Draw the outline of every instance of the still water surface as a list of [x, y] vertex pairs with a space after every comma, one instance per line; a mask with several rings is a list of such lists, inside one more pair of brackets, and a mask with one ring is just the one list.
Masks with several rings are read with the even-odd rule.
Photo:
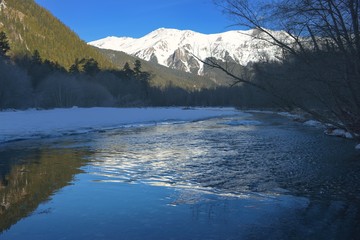
[[320, 130], [306, 127], [276, 115], [258, 114], [253, 116], [220, 118], [188, 123], [129, 128], [71, 136], [55, 139], [24, 141], [0, 145], [0, 239], [127, 239], [286, 239], [360, 239], [360, 155], [354, 151], [354, 143], [347, 140], [324, 136]]

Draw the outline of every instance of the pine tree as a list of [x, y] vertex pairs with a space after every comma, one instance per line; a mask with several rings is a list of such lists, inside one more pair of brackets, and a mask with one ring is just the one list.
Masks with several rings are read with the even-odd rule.
[[123, 68], [123, 71], [128, 78], [130, 78], [134, 76], [134, 72], [131, 68], [128, 62], [126, 62]]
[[94, 75], [100, 71], [98, 63], [95, 59], [91, 58], [90, 59], [86, 59], [84, 64], [83, 66], [83, 70], [85, 73], [90, 75]]
[[36, 64], [40, 64], [42, 63], [42, 59], [38, 50], [34, 50], [32, 57], [32, 62]]
[[9, 43], [6, 35], [5, 32], [1, 31], [0, 34], [0, 55], [5, 56], [6, 54], [10, 49]]
[[123, 69], [124, 71], [128, 71], [131, 70], [130, 67], [129, 63], [127, 61], [124, 65]]
[[79, 66], [80, 62], [78, 58], [76, 58], [74, 64], [70, 66], [69, 71], [71, 73], [76, 74], [74, 73], [79, 73], [80, 71]]
[[142, 68], [140, 60], [136, 60], [134, 65], [135, 65], [134, 69], [136, 73], [140, 73], [141, 71], [141, 66]]

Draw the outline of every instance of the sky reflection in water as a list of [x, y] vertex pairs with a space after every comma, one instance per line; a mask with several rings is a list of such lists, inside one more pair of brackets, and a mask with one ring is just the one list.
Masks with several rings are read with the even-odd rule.
[[[1, 172], [3, 177], [0, 195], [4, 200], [12, 194], [10, 205], [3, 201], [1, 219], [11, 221], [1, 229], [11, 228], [0, 235], [4, 239], [265, 239], [309, 238], [314, 239], [339, 239], [350, 238], [359, 233], [359, 161], [352, 144], [344, 140], [324, 136], [317, 130], [310, 129], [274, 116], [259, 115], [254, 119], [216, 119], [186, 124], [179, 124], [120, 130], [42, 141], [34, 148], [34, 143], [15, 143], [2, 149], [0, 155], [2, 159]], [[17, 189], [25, 189], [26, 193], [22, 195]]]

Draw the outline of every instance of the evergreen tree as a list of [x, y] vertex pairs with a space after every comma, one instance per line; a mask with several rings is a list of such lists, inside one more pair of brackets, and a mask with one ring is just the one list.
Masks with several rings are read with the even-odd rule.
[[100, 69], [98, 63], [95, 59], [91, 58], [90, 59], [86, 59], [83, 66], [83, 70], [86, 74], [93, 75], [94, 75], [100, 71]]
[[134, 71], [130, 68], [130, 66], [128, 62], [126, 62], [123, 68], [123, 71], [128, 78], [130, 78], [134, 75]]
[[148, 72], [142, 72], [141, 69], [142, 67], [141, 62], [140, 60], [136, 60], [134, 64], [135, 65], [134, 69], [136, 78], [140, 82], [143, 94], [143, 96], [145, 99], [149, 97], [149, 89], [150, 85], [149, 83], [151, 76]]
[[0, 34], [0, 55], [4, 56], [10, 49], [9, 43], [6, 35], [5, 32], [1, 31]]
[[127, 61], [124, 65], [123, 69], [125, 72], [131, 70], [130, 67], [129, 63]]
[[80, 62], [78, 58], [76, 58], [74, 64], [70, 66], [69, 71], [71, 73], [76, 74], [74, 73], [79, 73], [80, 71], [79, 66]]
[[49, 74], [48, 73], [57, 71], [60, 72], [64, 72], [66, 71], [64, 67], [63, 67], [57, 62], [53, 62], [47, 59], [46, 58], [43, 62], [42, 67], [43, 70], [45, 75]]
[[141, 72], [141, 66], [142, 68], [140, 60], [136, 60], [134, 65], [135, 65], [134, 69], [137, 74]]
[[32, 62], [35, 64], [40, 64], [42, 63], [42, 59], [38, 50], [36, 50], [38, 49], [34, 50], [32, 57]]

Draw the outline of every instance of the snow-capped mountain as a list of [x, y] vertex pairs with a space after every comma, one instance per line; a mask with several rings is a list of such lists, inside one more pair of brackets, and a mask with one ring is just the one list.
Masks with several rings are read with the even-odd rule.
[[[199, 59], [203, 60], [212, 57], [222, 61], [232, 61], [244, 66], [251, 62], [257, 62], [265, 59], [274, 60], [282, 54], [280, 49], [265, 41], [258, 39], [258, 30], [236, 31], [230, 31], [222, 33], [208, 35], [186, 30], [169, 29], [161, 28], [150, 33], [142, 38], [116, 37], [109, 37], [88, 43], [99, 48], [121, 51], [140, 58], [147, 61], [152, 61], [168, 67], [184, 71], [203, 75], [204, 65]], [[285, 33], [279, 32], [273, 32], [279, 36]]]

